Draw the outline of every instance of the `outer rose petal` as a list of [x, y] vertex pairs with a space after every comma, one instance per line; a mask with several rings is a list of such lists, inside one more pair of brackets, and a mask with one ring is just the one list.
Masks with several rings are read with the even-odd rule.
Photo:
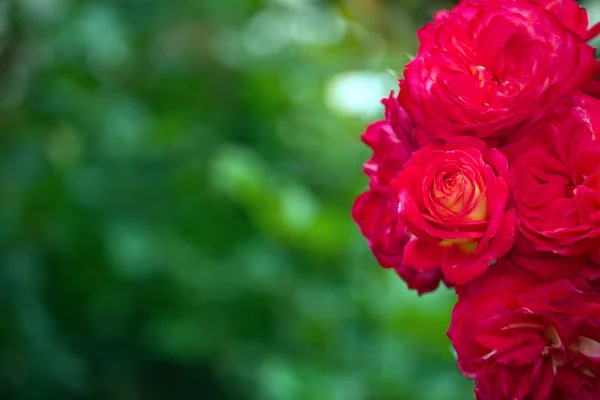
[[412, 289], [417, 291], [419, 295], [436, 290], [438, 287], [443, 277], [442, 271], [438, 268], [421, 272], [405, 267], [397, 267], [395, 269], [397, 273], [406, 283], [409, 289]]
[[415, 149], [412, 124], [405, 110], [400, 105], [392, 92], [388, 98], [381, 101], [385, 106], [386, 119], [374, 123], [368, 126], [365, 133], [361, 137], [364, 143], [368, 145], [373, 151], [372, 157], [364, 164], [364, 172], [370, 179], [370, 185], [375, 188], [384, 187], [388, 185], [409, 158]]
[[513, 244], [517, 219], [514, 211], [507, 211], [504, 216], [500, 230], [491, 242], [489, 247], [481, 254], [464, 254], [457, 245], [449, 247], [444, 254], [442, 265], [442, 270], [448, 279], [456, 284], [463, 284], [478, 277], [484, 273], [490, 264], [496, 262], [510, 251]]
[[433, 270], [438, 270], [441, 264], [442, 258], [442, 253], [439, 244], [429, 242], [415, 238], [406, 243], [402, 264], [419, 272], [423, 272]]
[[532, 242], [522, 235], [516, 242], [513, 250], [509, 255], [510, 260], [515, 264], [534, 273], [543, 279], [547, 279], [568, 278], [574, 276], [587, 262], [586, 257], [565, 257], [549, 252], [541, 252], [536, 250]]
[[373, 253], [380, 265], [386, 268], [398, 267], [402, 265], [402, 261], [405, 243], [410, 239], [409, 232], [390, 208], [394, 208], [394, 204], [390, 197], [379, 194], [371, 190], [360, 195], [355, 202], [352, 211], [353, 218], [360, 228], [362, 233], [366, 238]]
[[379, 217], [374, 215], [377, 213], [384, 207], [385, 201], [382, 197], [377, 195], [370, 191], [367, 191], [358, 196], [354, 203], [352, 210], [352, 216], [354, 220], [358, 225], [361, 232], [365, 237], [370, 237], [374, 235], [378, 227]]

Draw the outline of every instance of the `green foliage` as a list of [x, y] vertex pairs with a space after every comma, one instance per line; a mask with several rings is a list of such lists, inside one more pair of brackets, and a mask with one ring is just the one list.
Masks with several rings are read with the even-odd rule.
[[351, 202], [367, 185], [360, 166], [370, 153], [358, 138], [366, 124], [383, 115], [379, 100], [395, 88], [395, 78], [416, 48], [415, 31], [443, 2], [398, 1], [220, 0], [167, 2], [156, 0], [5, 0], [0, 3], [0, 188], [2, 203], [0, 210], [0, 305], [0, 399], [146, 399], [195, 398], [211, 400], [461, 400], [471, 397], [471, 384], [459, 375], [445, 333], [455, 299], [445, 288], [421, 298], [408, 290], [393, 272], [379, 269], [350, 217]]

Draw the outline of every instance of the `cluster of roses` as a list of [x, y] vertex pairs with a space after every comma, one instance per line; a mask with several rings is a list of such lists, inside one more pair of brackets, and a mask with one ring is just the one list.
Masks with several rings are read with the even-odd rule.
[[352, 214], [381, 266], [394, 269], [419, 294], [435, 290], [441, 281], [455, 289], [458, 296], [448, 333], [457, 354], [459, 367], [465, 376], [474, 380], [477, 400], [600, 400], [600, 99], [600, 67], [589, 41], [600, 33], [600, 25], [588, 28], [588, 13], [573, 0], [464, 0], [451, 11], [441, 11], [417, 33], [421, 45], [414, 59], [407, 64], [398, 95], [384, 99], [385, 119], [370, 125], [361, 138], [374, 152], [363, 168], [369, 179], [369, 190], [356, 199]]

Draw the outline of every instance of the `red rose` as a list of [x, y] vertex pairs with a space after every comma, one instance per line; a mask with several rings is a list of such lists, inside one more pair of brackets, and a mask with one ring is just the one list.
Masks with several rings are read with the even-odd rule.
[[397, 201], [389, 186], [390, 182], [410, 157], [415, 147], [412, 137], [413, 129], [409, 117], [393, 95], [383, 102], [386, 107], [386, 119], [370, 125], [362, 137], [363, 141], [374, 151], [371, 159], [364, 164], [364, 171], [369, 178], [370, 189], [358, 197], [354, 203], [352, 211], [353, 218], [366, 238], [373, 253], [380, 265], [386, 268], [395, 268], [399, 276], [405, 280], [409, 288], [417, 290], [420, 294], [435, 290], [439, 284], [442, 275], [440, 270], [421, 272], [407, 270], [402, 265], [404, 247], [410, 238], [410, 234], [399, 218], [397, 211]]
[[437, 141], [415, 152], [391, 185], [397, 199], [397, 210], [402, 220], [413, 236], [404, 249], [402, 265], [422, 272], [440, 267], [450, 282], [462, 284], [482, 274], [490, 264], [506, 254], [512, 246], [516, 221], [515, 212], [506, 205], [509, 198], [508, 161], [498, 150], [487, 147], [483, 141], [469, 137], [458, 137], [446, 143]]
[[574, 0], [464, 0], [459, 4], [464, 5], [495, 5], [493, 6], [504, 5], [513, 6], [526, 5], [533, 6], [547, 10], [556, 16], [562, 24], [579, 35], [584, 41], [588, 41], [597, 35], [597, 31], [600, 26], [598, 24], [588, 29], [589, 23], [588, 12]]
[[507, 2], [501, 6], [460, 6], [449, 12], [441, 12], [419, 32], [420, 47], [416, 58], [405, 67], [405, 79], [401, 81], [400, 101], [414, 122], [417, 142], [422, 145], [435, 138], [449, 139], [456, 136], [475, 136], [486, 140], [489, 145], [499, 146], [524, 134], [518, 128], [527, 128], [547, 116], [562, 98], [579, 90], [595, 76], [596, 66], [593, 48], [546, 10], [530, 5]]
[[476, 381], [477, 398], [481, 400], [539, 400], [592, 399], [600, 393], [600, 299], [600, 292], [583, 283], [578, 288], [570, 280], [541, 281], [534, 275], [503, 260], [489, 269], [484, 276], [459, 289], [459, 300], [454, 309], [448, 334], [459, 359], [459, 367], [465, 376]]
[[537, 135], [522, 151], [522, 155], [516, 159], [512, 167], [516, 177], [515, 199], [521, 222], [521, 231], [533, 244], [538, 251], [547, 251], [566, 256], [577, 256], [585, 254], [600, 262], [600, 141], [597, 137], [599, 130], [600, 102], [587, 96], [576, 96], [570, 101], [560, 105], [553, 116], [536, 127]]

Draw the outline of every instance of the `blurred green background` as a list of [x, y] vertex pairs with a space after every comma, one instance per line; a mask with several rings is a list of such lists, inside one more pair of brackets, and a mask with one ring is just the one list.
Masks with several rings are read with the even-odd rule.
[[419, 299], [393, 272], [379, 269], [350, 217], [351, 202], [367, 185], [360, 166], [371, 154], [358, 138], [366, 125], [384, 115], [379, 100], [396, 87], [394, 71], [400, 71], [416, 48], [415, 32], [437, 9], [450, 5], [444, 1], [392, 0], [171, 0], [0, 0], [0, 387], [0, 399], [119, 399], [300, 400], [462, 400], [472, 398], [471, 384], [459, 375], [445, 334], [455, 298], [445, 288]]

